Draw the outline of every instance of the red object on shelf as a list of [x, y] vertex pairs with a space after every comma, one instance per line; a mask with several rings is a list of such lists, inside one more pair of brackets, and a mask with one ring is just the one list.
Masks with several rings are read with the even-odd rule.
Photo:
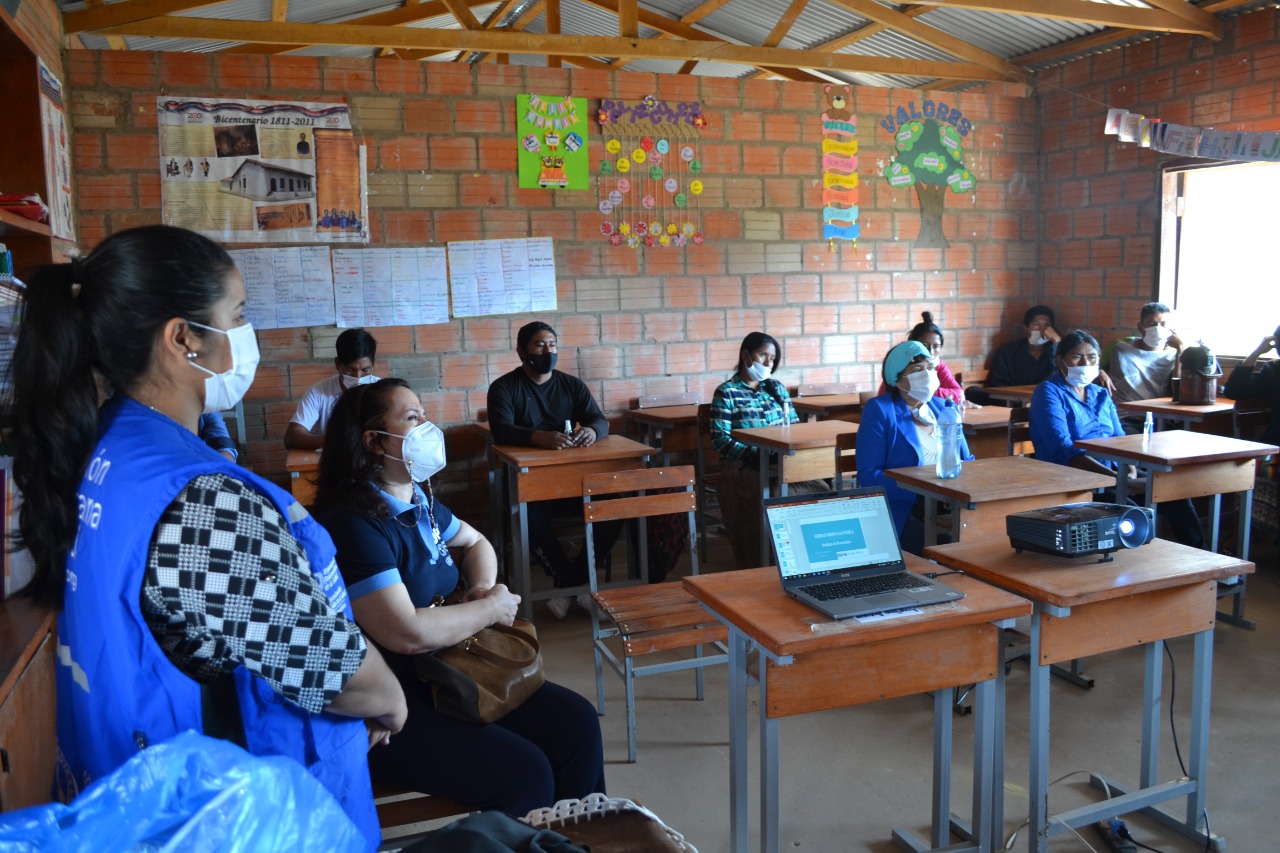
[[0, 206], [13, 213], [36, 222], [44, 222], [48, 220], [49, 210], [38, 194], [0, 194]]

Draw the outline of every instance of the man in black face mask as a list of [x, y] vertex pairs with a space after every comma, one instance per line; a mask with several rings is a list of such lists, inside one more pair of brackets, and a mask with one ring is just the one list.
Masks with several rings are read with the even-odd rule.
[[[557, 361], [557, 334], [546, 322], [536, 321], [524, 325], [517, 334], [516, 351], [522, 365], [492, 382], [488, 392], [488, 413], [494, 444], [563, 449], [588, 446], [608, 435], [608, 422], [583, 381], [554, 369]], [[587, 583], [585, 547], [572, 561], [550, 529], [551, 514], [557, 510], [572, 514], [581, 511], [581, 501], [574, 499], [528, 503], [527, 511], [531, 552], [554, 579], [556, 587], [575, 587]], [[621, 531], [621, 523], [595, 524], [595, 544], [598, 564], [604, 566]], [[558, 618], [564, 618], [569, 606], [568, 596], [549, 600], [549, 607]], [[578, 595], [580, 605], [587, 603], [586, 593]]]

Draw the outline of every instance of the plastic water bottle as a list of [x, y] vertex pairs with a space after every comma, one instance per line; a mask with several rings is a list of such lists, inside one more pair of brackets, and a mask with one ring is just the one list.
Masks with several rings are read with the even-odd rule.
[[1154, 427], [1153, 416], [1152, 412], [1148, 411], [1145, 415], [1143, 426], [1143, 446], [1147, 447], [1151, 444], [1151, 439]]
[[957, 477], [961, 473], [962, 463], [960, 450], [963, 427], [961, 415], [958, 408], [948, 399], [938, 417], [936, 430], [937, 440], [937, 454], [936, 473], [939, 478], [950, 479]]

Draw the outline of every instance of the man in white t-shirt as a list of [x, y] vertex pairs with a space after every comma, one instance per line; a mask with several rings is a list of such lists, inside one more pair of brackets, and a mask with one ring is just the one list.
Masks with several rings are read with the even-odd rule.
[[1177, 375], [1177, 361], [1184, 343], [1170, 327], [1171, 314], [1168, 306], [1159, 302], [1150, 302], [1141, 308], [1137, 330], [1139, 335], [1118, 339], [1103, 354], [1103, 362], [1114, 383], [1114, 398], [1118, 403], [1169, 396], [1171, 389], [1171, 378]]
[[340, 333], [336, 343], [337, 356], [334, 361], [337, 372], [334, 376], [315, 384], [305, 393], [285, 433], [284, 444], [289, 449], [319, 449], [323, 447], [325, 428], [336, 401], [346, 389], [361, 384], [372, 384], [380, 379], [373, 374], [376, 358], [376, 339], [363, 329], [353, 328]]

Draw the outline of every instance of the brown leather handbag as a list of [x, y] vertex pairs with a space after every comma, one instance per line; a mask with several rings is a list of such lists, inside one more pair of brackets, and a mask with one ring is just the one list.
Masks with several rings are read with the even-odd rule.
[[458, 644], [435, 652], [416, 655], [414, 661], [418, 678], [430, 684], [435, 708], [445, 715], [476, 723], [490, 723], [500, 719], [521, 704], [546, 681], [536, 630], [530, 622], [518, 619], [509, 627], [496, 624], [485, 628]]

